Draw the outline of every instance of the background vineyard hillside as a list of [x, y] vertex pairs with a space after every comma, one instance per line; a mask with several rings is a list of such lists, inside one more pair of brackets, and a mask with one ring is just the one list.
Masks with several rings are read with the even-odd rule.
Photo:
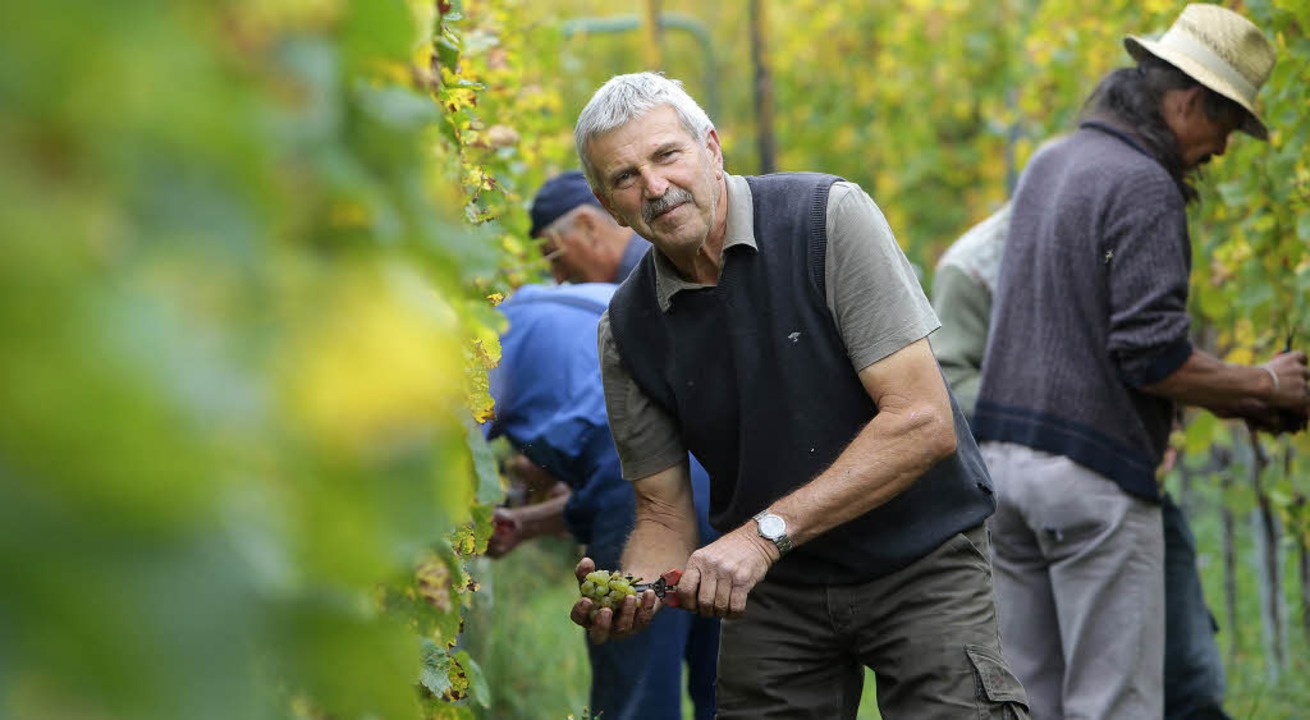
[[[0, 404], [0, 716], [16, 718], [559, 718], [583, 712], [588, 681], [583, 640], [566, 618], [575, 548], [560, 538], [525, 547], [497, 563], [480, 557], [503, 486], [475, 424], [491, 414], [484, 371], [498, 359], [496, 299], [544, 276], [536, 247], [526, 237], [526, 200], [545, 177], [574, 165], [571, 123], [593, 89], [614, 73], [657, 67], [682, 80], [716, 120], [730, 171], [823, 170], [859, 182], [873, 194], [929, 286], [935, 259], [954, 238], [1001, 203], [1037, 142], [1070, 127], [1096, 77], [1127, 60], [1122, 34], [1161, 32], [1184, 5], [1170, 1], [777, 0], [604, 2], [597, 0], [242, 0], [96, 3], [62, 0], [6, 6], [0, 21]], [[1173, 440], [1180, 457], [1166, 480], [1193, 516], [1207, 596], [1217, 617], [1230, 680], [1230, 709], [1240, 718], [1304, 717], [1310, 668], [1310, 438], [1251, 440], [1244, 428], [1195, 414]], [[1280, 62], [1262, 95], [1271, 143], [1240, 138], [1206, 171], [1192, 216], [1194, 337], [1204, 348], [1247, 363], [1310, 337], [1310, 0], [1227, 2], [1256, 21], [1275, 44]], [[760, 108], [754, 52], [762, 58], [772, 102]]]

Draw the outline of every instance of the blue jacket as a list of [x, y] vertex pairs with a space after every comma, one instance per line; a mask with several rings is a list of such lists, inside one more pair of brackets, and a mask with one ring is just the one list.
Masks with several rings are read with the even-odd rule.
[[[608, 426], [597, 351], [596, 326], [617, 286], [605, 282], [562, 286], [524, 286], [498, 307], [511, 324], [502, 338], [502, 361], [490, 374], [490, 388], [497, 413], [487, 429], [489, 439], [504, 435], [518, 449], [573, 490], [564, 510], [564, 522], [578, 541], [590, 545], [595, 517], [601, 513], [633, 513], [633, 493], [630, 483], [622, 479], [619, 461]], [[692, 458], [693, 485], [703, 544], [718, 536], [708, 526], [708, 476]]]

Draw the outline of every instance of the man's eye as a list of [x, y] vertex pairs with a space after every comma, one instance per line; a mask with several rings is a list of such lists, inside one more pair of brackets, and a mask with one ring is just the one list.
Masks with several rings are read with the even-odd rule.
[[633, 173], [623, 173], [614, 178], [614, 185], [617, 187], [626, 187], [630, 185], [634, 177]]

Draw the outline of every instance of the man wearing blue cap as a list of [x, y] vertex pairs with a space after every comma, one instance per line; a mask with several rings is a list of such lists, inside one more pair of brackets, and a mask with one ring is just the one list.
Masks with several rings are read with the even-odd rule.
[[580, 171], [569, 171], [551, 178], [539, 189], [531, 208], [531, 237], [544, 239], [543, 252], [550, 263], [552, 273], [557, 282], [622, 282], [650, 247], [649, 243], [627, 228], [620, 226], [599, 204]]

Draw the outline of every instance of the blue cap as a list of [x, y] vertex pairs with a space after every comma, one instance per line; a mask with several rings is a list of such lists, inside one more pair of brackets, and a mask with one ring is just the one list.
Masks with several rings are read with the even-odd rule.
[[534, 197], [530, 211], [531, 224], [530, 235], [534, 237], [562, 216], [580, 205], [589, 204], [600, 207], [600, 203], [593, 194], [582, 172], [574, 170], [562, 173], [545, 182]]

